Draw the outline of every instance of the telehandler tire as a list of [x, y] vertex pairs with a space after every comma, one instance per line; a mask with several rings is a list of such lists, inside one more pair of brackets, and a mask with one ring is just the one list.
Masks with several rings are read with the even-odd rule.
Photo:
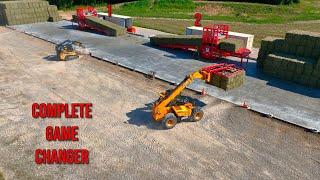
[[195, 107], [192, 112], [191, 119], [190, 117], [191, 121], [192, 121], [196, 122], [201, 120], [203, 117], [204, 113], [201, 109], [200, 107]]
[[172, 113], [168, 113], [162, 121], [162, 123], [165, 129], [171, 129], [177, 124], [177, 120], [176, 116]]

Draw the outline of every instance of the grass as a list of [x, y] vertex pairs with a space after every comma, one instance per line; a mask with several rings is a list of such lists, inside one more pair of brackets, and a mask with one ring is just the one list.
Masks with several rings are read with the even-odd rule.
[[251, 3], [213, 1], [207, 2], [208, 1], [195, 2], [188, 0], [139, 0], [134, 2], [126, 3], [113, 9], [114, 13], [137, 17], [153, 17], [187, 19], [193, 19], [194, 12], [198, 11], [202, 13], [204, 19], [211, 20], [229, 21], [236, 22], [256, 23], [260, 24], [267, 23], [282, 23], [296, 21], [320, 19], [320, 0], [302, 0], [300, 4], [282, 5], [271, 5]]
[[[260, 43], [262, 39], [268, 36], [280, 37], [284, 37], [286, 32], [290, 30], [296, 30], [294, 29], [302, 30], [311, 31], [320, 33], [320, 21], [296, 22], [280, 24], [257, 24], [245, 23], [233, 22], [217, 21], [213, 21], [205, 20], [207, 21], [202, 21], [202, 25], [210, 24], [215, 23], [222, 23], [230, 25], [231, 31], [246, 33], [255, 35], [254, 43], [254, 47], [260, 47]], [[161, 18], [157, 19], [151, 18], [134, 18], [134, 25], [136, 26], [143, 27], [158, 30], [175, 34], [185, 34], [185, 28], [193, 25], [194, 21], [193, 20], [177, 19], [169, 19]]]

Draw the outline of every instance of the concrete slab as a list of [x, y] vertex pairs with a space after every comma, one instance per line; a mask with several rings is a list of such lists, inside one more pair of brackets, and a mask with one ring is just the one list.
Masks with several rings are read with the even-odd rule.
[[[13, 26], [14, 29], [46, 40], [54, 43], [58, 43], [68, 39], [80, 41], [88, 48], [92, 56], [100, 58], [106, 61], [114, 63], [142, 73], [147, 73], [150, 71], [156, 71], [156, 77], [172, 83], [179, 83], [188, 74], [204, 66], [212, 64], [214, 62], [207, 62], [193, 59], [193, 54], [180, 51], [158, 49], [154, 47], [149, 47], [149, 38], [131, 35], [127, 35], [122, 37], [109, 37], [89, 32], [80, 31], [73, 29], [71, 22], [65, 21], [61, 21], [56, 23], [42, 23]], [[250, 60], [246, 66], [247, 72], [247, 78], [245, 84], [241, 87], [227, 92], [199, 81], [195, 81], [189, 88], [198, 91], [205, 89], [209, 95], [240, 105], [245, 101], [250, 105], [251, 109], [266, 114], [271, 114], [275, 117], [287, 122], [301, 126], [313, 130], [320, 131], [320, 90], [308, 88], [295, 84], [268, 77], [262, 74], [257, 70], [255, 61]], [[240, 64], [237, 59], [229, 59], [224, 61], [230, 61], [236, 64]]]

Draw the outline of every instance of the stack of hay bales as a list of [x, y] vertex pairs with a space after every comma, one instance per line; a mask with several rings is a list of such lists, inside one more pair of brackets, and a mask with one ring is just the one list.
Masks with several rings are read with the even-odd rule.
[[[109, 21], [104, 20], [98, 17], [92, 16], [86, 16], [85, 21], [85, 23], [102, 31], [108, 35], [111, 36], [120, 36], [125, 34], [126, 33], [126, 29], [123, 27], [113, 23]], [[72, 15], [72, 21], [77, 23], [78, 22], [78, 18], [77, 15]]]
[[57, 7], [53, 5], [48, 5], [50, 4], [46, 1], [36, 0], [26, 0], [22, 1], [0, 1], [0, 25], [13, 25], [24, 24], [49, 21], [53, 22], [61, 20], [61, 18], [58, 14], [58, 12]]
[[200, 35], [155, 35], [157, 36], [150, 37], [150, 43], [153, 45], [159, 45], [157, 46], [164, 45], [185, 45], [196, 46], [200, 46], [202, 41], [202, 36]]
[[[150, 43], [153, 45], [161, 46], [162, 45], [178, 45], [197, 46], [201, 46], [202, 40], [202, 35], [155, 35], [157, 36], [150, 37]], [[227, 51], [232, 51], [234, 52], [240, 48], [244, 46], [243, 45], [242, 41], [235, 39], [221, 39], [219, 45], [218, 44], [219, 49]]]
[[280, 78], [284, 80], [292, 81], [297, 83], [311, 87], [320, 88], [320, 33], [315, 33], [303, 31], [291, 31], [286, 34], [285, 39], [278, 38], [268, 37], [262, 40], [261, 47], [257, 61], [258, 67], [262, 68], [264, 73]]
[[126, 28], [123, 27], [113, 23], [99, 18], [94, 16], [86, 16], [85, 20], [86, 24], [104, 31], [107, 35], [112, 36], [120, 36], [125, 34], [126, 32]]
[[239, 87], [244, 83], [245, 79], [245, 72], [243, 69], [235, 68], [230, 68], [230, 69], [216, 73], [211, 75], [210, 81], [208, 83], [214, 86], [221, 88], [225, 90], [230, 90]]

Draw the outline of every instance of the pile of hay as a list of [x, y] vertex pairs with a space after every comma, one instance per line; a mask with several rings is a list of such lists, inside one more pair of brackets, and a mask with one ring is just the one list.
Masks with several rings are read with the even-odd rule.
[[281, 78], [281, 79], [295, 82], [304, 85], [311, 87], [320, 88], [320, 33], [315, 33], [303, 31], [291, 31], [286, 34], [285, 39], [278, 38], [268, 37], [262, 40], [261, 47], [257, 61], [258, 66], [263, 69], [263, 72], [272, 76]]
[[53, 22], [61, 20], [61, 18], [58, 13], [57, 7], [53, 5], [48, 5], [50, 4], [46, 1], [36, 0], [26, 0], [22, 1], [0, 1], [0, 25], [10, 25], [27, 24], [32, 23], [49, 21]]

